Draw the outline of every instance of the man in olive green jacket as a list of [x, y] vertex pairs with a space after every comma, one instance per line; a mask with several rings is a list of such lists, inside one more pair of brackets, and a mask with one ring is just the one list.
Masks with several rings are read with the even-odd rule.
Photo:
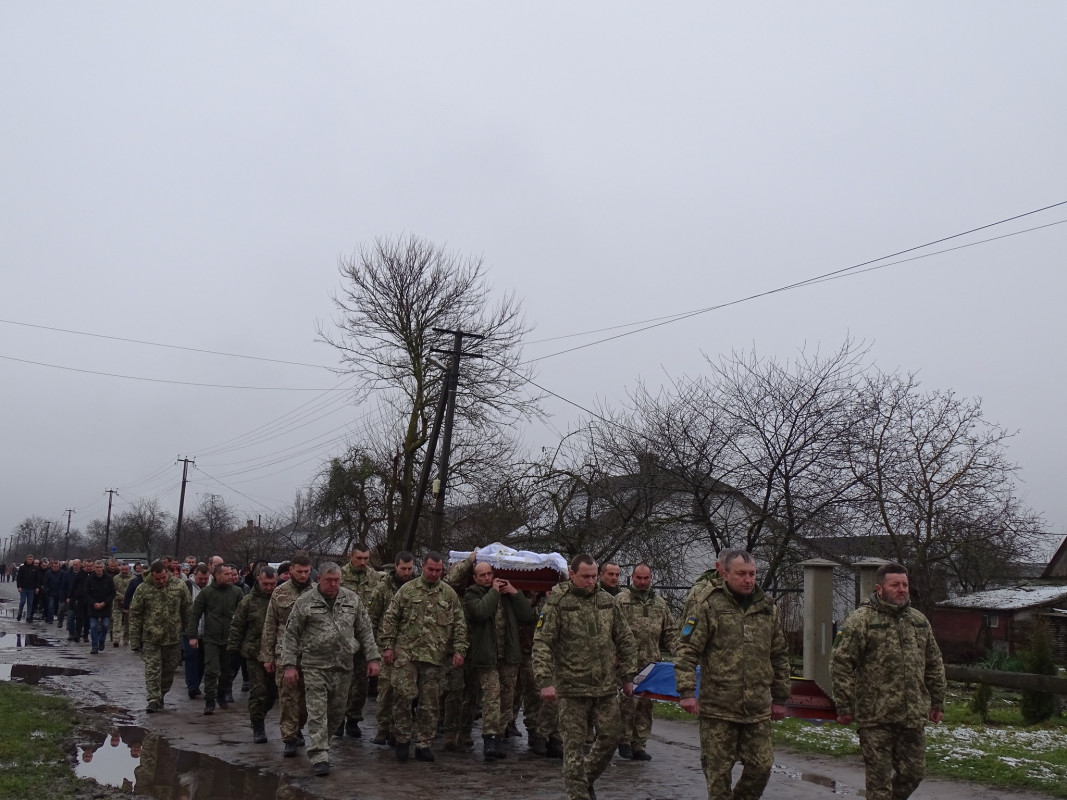
[[230, 626], [227, 650], [232, 653], [238, 653], [244, 660], [247, 668], [250, 688], [248, 706], [254, 743], [266, 743], [265, 715], [273, 706], [277, 698], [277, 688], [272, 675], [268, 675], [259, 659], [264, 621], [271, 597], [276, 587], [277, 575], [276, 570], [268, 565], [263, 565], [256, 576], [256, 583], [239, 605]]
[[[612, 596], [604, 590], [596, 588], [597, 564], [591, 556], [583, 553], [574, 557], [570, 564], [570, 582], [559, 585], [550, 593], [538, 622], [533, 645], [533, 669], [544, 703], [559, 703], [559, 719], [564, 751], [563, 777], [569, 800], [590, 800], [595, 797], [593, 785], [609, 764], [621, 735], [621, 721], [618, 700], [620, 682], [625, 696], [632, 695], [637, 652], [635, 639]], [[587, 756], [584, 751], [591, 716], [597, 737]]]
[[[462, 723], [462, 733], [469, 737], [479, 697], [481, 701], [483, 749], [486, 759], [507, 757], [500, 743], [504, 735], [505, 719], [499, 663], [502, 649], [519, 650], [518, 621], [533, 621], [533, 612], [526, 598], [506, 580], [495, 578], [492, 565], [483, 561], [474, 564], [474, 584], [465, 591], [462, 602], [467, 617], [470, 645], [464, 666], [465, 672]], [[506, 706], [510, 715], [511, 695], [506, 698]], [[522, 656], [520, 652], [512, 654], [516, 661]]]
[[869, 800], [905, 800], [925, 777], [925, 724], [942, 720], [946, 681], [941, 654], [926, 616], [911, 606], [907, 571], [898, 564], [884, 564], [876, 573], [875, 593], [845, 620], [834, 643], [831, 672], [838, 721], [843, 725], [856, 721], [866, 769], [866, 794]]
[[[232, 690], [232, 677], [227, 650], [230, 625], [238, 606], [244, 598], [243, 590], [233, 584], [230, 567], [220, 564], [213, 569], [213, 582], [199, 592], [192, 606], [186, 625], [189, 646], [194, 650], [204, 647], [204, 672], [205, 716], [215, 713], [216, 701], [223, 710], [233, 701]], [[204, 621], [204, 633], [198, 637], [199, 624], [202, 617]]]
[[[773, 764], [770, 721], [783, 719], [790, 690], [790, 678], [787, 643], [774, 602], [757, 587], [755, 559], [746, 551], [730, 549], [719, 556], [723, 581], [705, 581], [700, 589], [691, 593], [683, 613], [684, 620], [675, 654], [675, 678], [683, 710], [700, 715], [701, 761], [707, 783], [709, 800], [755, 800], [763, 795]], [[732, 768], [739, 759], [745, 767], [736, 785], [731, 789]], [[696, 696], [696, 666], [701, 668], [699, 700]]]

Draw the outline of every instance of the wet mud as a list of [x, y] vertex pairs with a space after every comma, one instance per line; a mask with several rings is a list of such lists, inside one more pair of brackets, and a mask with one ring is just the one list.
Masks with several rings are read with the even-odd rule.
[[[421, 800], [442, 795], [485, 800], [513, 797], [535, 800], [564, 800], [560, 761], [531, 754], [524, 738], [506, 740], [507, 759], [484, 762], [476, 729], [476, 751], [463, 754], [436, 752], [437, 761], [398, 763], [391, 749], [373, 745], [375, 702], [368, 701], [361, 739], [333, 738], [331, 746], [331, 774], [317, 779], [303, 750], [294, 758], [282, 758], [276, 709], [267, 716], [268, 744], [253, 744], [240, 677], [233, 682], [237, 704], [204, 717], [202, 700], [188, 700], [180, 667], [162, 713], [145, 714], [142, 664], [137, 655], [124, 648], [108, 648], [100, 655], [89, 655], [88, 644], [67, 642], [64, 633], [41, 622], [15, 622], [9, 601], [0, 612], [0, 680], [17, 680], [66, 694], [87, 711], [87, 718], [111, 720], [106, 726], [95, 723], [80, 732], [72, 758], [78, 775], [92, 779], [115, 794], [171, 800], [350, 800]], [[595, 787], [600, 800], [701, 800], [707, 793], [699, 762], [698, 727], [693, 723], [656, 720], [648, 748], [652, 762], [634, 762], [616, 758]], [[777, 800], [811, 800], [864, 796], [862, 765], [858, 758], [836, 758], [779, 752], [765, 796]], [[1040, 795], [1009, 792], [942, 780], [926, 780], [913, 796], [917, 800], [1039, 800]], [[0, 598], [14, 597], [14, 584], [0, 584]]]

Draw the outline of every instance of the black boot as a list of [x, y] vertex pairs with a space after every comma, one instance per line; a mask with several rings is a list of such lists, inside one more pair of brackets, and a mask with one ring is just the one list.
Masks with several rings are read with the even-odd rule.
[[251, 724], [253, 732], [253, 742], [259, 744], [266, 743], [268, 740], [265, 730], [265, 724], [263, 720], [253, 720]]
[[492, 736], [483, 736], [483, 758], [488, 761], [496, 758], [496, 750], [498, 745], [496, 737]]
[[506, 729], [505, 733], [505, 737], [521, 737], [521, 733], [520, 733], [514, 720], [508, 723]]
[[485, 754], [486, 758], [490, 758], [501, 759], [506, 758], [507, 754], [499, 737], [494, 736], [486, 737], [486, 747]]

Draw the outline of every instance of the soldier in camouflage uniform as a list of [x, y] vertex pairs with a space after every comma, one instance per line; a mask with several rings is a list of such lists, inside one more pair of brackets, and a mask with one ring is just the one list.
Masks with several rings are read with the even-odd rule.
[[[370, 548], [363, 544], [356, 544], [350, 555], [350, 562], [341, 568], [342, 586], [356, 593], [364, 607], [368, 608], [374, 591], [382, 580], [382, 576], [369, 566]], [[367, 698], [369, 682], [364, 654], [361, 649], [354, 655], [353, 676], [344, 726], [344, 730], [350, 737], [359, 738], [362, 734], [358, 723], [363, 720], [363, 710]]]
[[875, 591], [867, 601], [846, 618], [835, 640], [831, 665], [833, 695], [840, 724], [857, 723], [866, 774], [866, 795], [869, 800], [906, 800], [925, 776], [925, 722], [941, 722], [946, 688], [945, 669], [928, 618], [911, 606], [907, 571], [898, 564], [885, 564], [877, 571]]
[[254, 587], [239, 604], [230, 627], [227, 651], [237, 653], [244, 659], [247, 666], [250, 686], [248, 705], [254, 743], [266, 743], [268, 739], [265, 730], [265, 715], [273, 706], [277, 698], [277, 687], [273, 677], [265, 671], [259, 659], [264, 622], [271, 597], [276, 587], [277, 573], [271, 566], [265, 565], [260, 568]]
[[[537, 625], [533, 646], [533, 668], [545, 704], [558, 704], [564, 754], [563, 776], [569, 800], [594, 800], [593, 784], [610, 762], [622, 731], [617, 695], [621, 680], [624, 695], [632, 695], [637, 653], [636, 642], [611, 594], [596, 587], [597, 567], [595, 560], [587, 554], [578, 554], [570, 562], [570, 582], [556, 586], [549, 595]], [[584, 752], [591, 718], [597, 737], [588, 755]]]
[[354, 654], [362, 649], [369, 676], [377, 676], [379, 656], [369, 616], [356, 593], [341, 587], [341, 568], [331, 561], [321, 565], [318, 587], [301, 595], [294, 604], [285, 629], [279, 665], [287, 685], [295, 687], [302, 678], [305, 686], [309, 725], [308, 757], [314, 766], [315, 775], [321, 777], [329, 774], [329, 745], [331, 735], [343, 721], [348, 702]]
[[[380, 645], [385, 663], [393, 665], [393, 732], [396, 742], [396, 755], [399, 761], [407, 761], [410, 742], [414, 738], [416, 759], [433, 762], [434, 756], [430, 748], [436, 732], [442, 673], [450, 655], [453, 667], [461, 667], [467, 650], [467, 628], [462, 606], [454, 589], [441, 579], [444, 571], [443, 557], [438, 553], [430, 551], [424, 561], [422, 575], [399, 589], [386, 609], [380, 637]], [[413, 723], [410, 704], [418, 697], [418, 714]]]
[[133, 577], [128, 563], [122, 563], [119, 568], [119, 572], [113, 578], [116, 594], [113, 604], [113, 623], [110, 629], [113, 647], [121, 647], [129, 642], [129, 611], [123, 608], [125, 594]]
[[271, 597], [264, 620], [259, 658], [268, 674], [274, 675], [278, 691], [280, 732], [284, 745], [282, 754], [286, 757], [296, 757], [298, 747], [304, 743], [301, 731], [308, 719], [303, 682], [299, 681], [295, 686], [285, 683], [283, 672], [275, 668], [281, 652], [284, 631], [293, 606], [298, 598], [313, 587], [311, 579], [311, 562], [306, 552], [300, 551], [291, 559], [289, 580], [276, 588]]
[[[707, 581], [700, 590], [692, 592], [683, 613], [684, 620], [675, 653], [675, 677], [683, 710], [700, 716], [701, 762], [707, 783], [709, 800], [755, 800], [763, 795], [773, 764], [770, 721], [783, 718], [790, 691], [788, 647], [774, 601], [756, 586], [756, 565], [751, 555], [742, 550], [726, 550], [720, 557], [722, 581]], [[731, 790], [732, 767], [740, 759], [744, 767], [736, 786]], [[700, 697], [695, 697], [697, 665], [701, 670]]]
[[[375, 632], [376, 640], [380, 641], [381, 630], [385, 611], [397, 591], [414, 576], [414, 555], [407, 551], [401, 551], [394, 557], [394, 574], [385, 577], [380, 581], [372, 595], [368, 608], [368, 612]], [[392, 744], [392, 715], [393, 695], [391, 678], [393, 666], [382, 662], [378, 678], [377, 711], [377, 731], [372, 743], [380, 745]]]
[[[244, 598], [244, 592], [231, 582], [231, 573], [226, 565], [217, 565], [213, 572], [213, 582], [199, 592], [192, 605], [186, 625], [189, 647], [194, 651], [202, 647], [204, 651], [204, 675], [205, 715], [214, 714], [216, 702], [224, 710], [232, 700], [232, 676], [227, 649], [230, 625], [237, 608]], [[201, 617], [205, 623], [203, 633], [198, 635]]]
[[[637, 641], [639, 669], [661, 660], [661, 653], [671, 653], [676, 635], [674, 620], [665, 600], [653, 592], [651, 569], [643, 563], [635, 567], [631, 576], [631, 587], [623, 591], [616, 597], [616, 601]], [[652, 699], [634, 696], [620, 700], [623, 732], [618, 749], [622, 757], [640, 761], [652, 760], [645, 747], [652, 730]]]
[[132, 650], [141, 652], [144, 664], [148, 713], [162, 710], [164, 697], [172, 686], [174, 674], [180, 659], [180, 639], [184, 623], [191, 606], [190, 595], [181, 580], [172, 576], [160, 560], [150, 566], [150, 578], [137, 587], [130, 604], [130, 645]]

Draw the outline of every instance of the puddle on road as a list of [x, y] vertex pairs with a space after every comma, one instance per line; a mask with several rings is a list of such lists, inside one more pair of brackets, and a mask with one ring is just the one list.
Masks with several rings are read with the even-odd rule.
[[175, 749], [163, 737], [137, 726], [118, 726], [106, 735], [101, 733], [85, 733], [78, 745], [76, 772], [79, 777], [92, 779], [103, 785], [113, 786], [145, 796], [163, 799], [179, 797], [233, 800], [311, 800], [311, 796], [279, 776], [251, 768], [231, 764], [209, 755]]
[[52, 642], [42, 636], [31, 633], [20, 633], [0, 632], [0, 648], [44, 647], [50, 647], [54, 646]]
[[830, 789], [831, 794], [856, 797], [866, 797], [865, 789], [855, 787], [849, 784], [839, 782], [829, 777], [815, 773], [801, 772], [775, 764], [772, 771], [790, 778]]
[[38, 685], [43, 679], [56, 676], [72, 676], [89, 674], [88, 670], [72, 668], [46, 666], [23, 664], [10, 664], [0, 663], [0, 681], [9, 681], [16, 680], [31, 685]]

